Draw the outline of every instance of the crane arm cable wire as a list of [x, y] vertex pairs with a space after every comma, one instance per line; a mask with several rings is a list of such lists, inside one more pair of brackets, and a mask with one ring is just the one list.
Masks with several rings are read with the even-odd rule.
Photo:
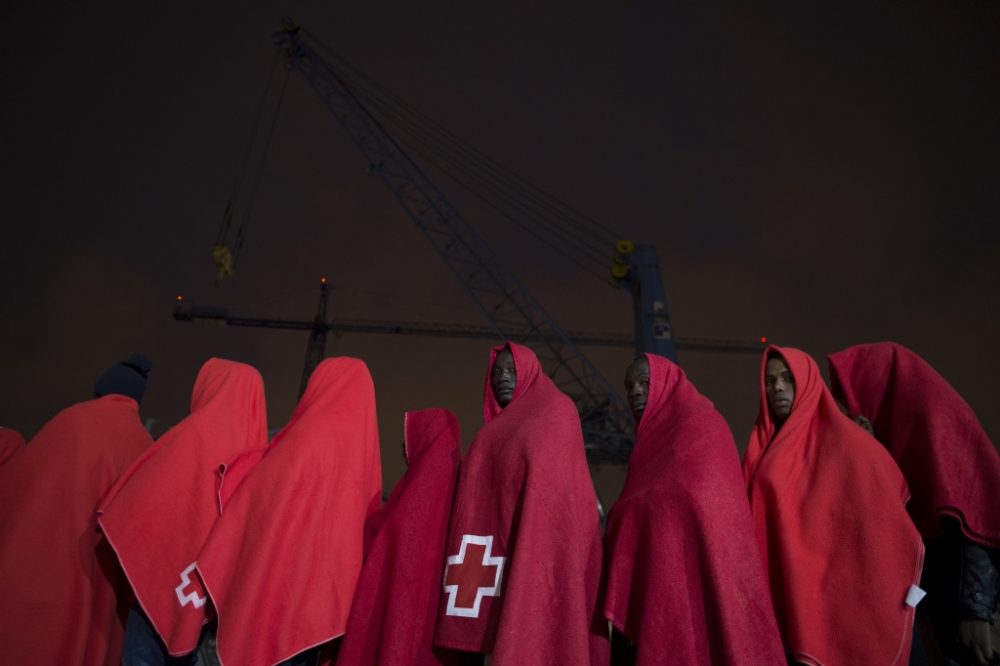
[[264, 144], [259, 164], [255, 174], [245, 210], [239, 227], [236, 236], [233, 261], [234, 265], [238, 259], [243, 244], [246, 228], [250, 219], [254, 201], [260, 184], [263, 168], [274, 134], [290, 76], [290, 69], [286, 68], [286, 72]]
[[496, 162], [437, 123], [430, 119], [377, 83], [315, 36], [302, 30], [343, 67], [338, 76], [342, 81], [351, 80], [350, 84], [355, 93], [370, 100], [381, 98], [380, 105], [384, 108], [395, 106], [400, 110], [396, 114], [404, 114], [414, 118], [414, 122], [427, 127], [427, 132], [434, 133], [466, 152], [470, 159], [476, 160], [498, 178], [521, 190], [566, 219], [570, 223], [583, 226], [574, 228], [575, 233], [585, 232], [596, 239], [605, 247], [622, 236], [542, 190], [508, 168]]
[[217, 235], [216, 245], [223, 245], [227, 239], [232, 222], [234, 210], [237, 205], [246, 173], [250, 165], [253, 148], [264, 113], [265, 106], [271, 90], [275, 71], [280, 60], [280, 52], [276, 51], [273, 56], [264, 88], [259, 100], [249, 140], [242, 158], [239, 163], [236, 171], [230, 197], [227, 203], [222, 224]]
[[[569, 234], [547, 219], [538, 217], [536, 213], [529, 208], [530, 203], [518, 200], [508, 191], [496, 186], [486, 175], [464, 169], [458, 159], [448, 153], [434, 150], [434, 144], [418, 134], [410, 138], [401, 138], [400, 141], [407, 146], [412, 153], [417, 154], [489, 205], [503, 216], [537, 237], [543, 232], [553, 236], [563, 247], [554, 249], [579, 265], [581, 259], [593, 261], [599, 268], [597, 275], [601, 276], [600, 271], [606, 264], [606, 247], [602, 251]], [[532, 231], [525, 223], [525, 219], [531, 220], [537, 223], [541, 232]], [[566, 251], [571, 248], [575, 248], [577, 252], [576, 259]], [[445, 165], [451, 165], [456, 169], [450, 169]]]

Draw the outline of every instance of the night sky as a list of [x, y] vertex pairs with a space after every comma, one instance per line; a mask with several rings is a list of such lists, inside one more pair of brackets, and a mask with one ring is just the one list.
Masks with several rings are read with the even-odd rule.
[[[3, 203], [0, 423], [31, 437], [57, 410], [90, 396], [93, 380], [107, 365], [141, 350], [155, 363], [141, 415], [156, 419], [155, 436], [185, 416], [196, 371], [213, 354], [253, 364], [265, 377], [270, 425], [283, 425], [295, 405], [308, 334], [175, 323], [174, 297], [251, 316], [311, 319], [320, 275], [332, 283], [331, 314], [339, 317], [484, 324], [475, 307], [379, 180], [367, 174], [362, 155], [298, 73], [292, 71], [234, 279], [216, 287], [210, 253], [247, 144], [274, 51], [270, 37], [288, 14], [386, 87], [487, 154], [620, 234], [658, 248], [674, 327], [678, 336], [768, 340], [804, 349], [818, 358], [854, 343], [892, 339], [912, 348], [936, 367], [973, 406], [995, 443], [1000, 439], [995, 383], [1000, 367], [994, 343], [1000, 336], [1000, 3], [771, 4], [659, 3], [492, 4], [432, 2], [413, 3], [237, 3], [184, 3], [114, 10], [89, 3], [21, 3], [3, 8], [0, 198]], [[328, 341], [327, 354], [364, 358], [376, 383], [386, 489], [401, 475], [402, 412], [438, 404], [457, 411], [467, 443], [481, 424], [481, 396], [490, 342], [348, 334]], [[564, 328], [627, 334], [632, 327], [630, 297], [571, 265], [442, 180], [439, 185]], [[757, 411], [757, 356], [691, 352], [680, 358], [689, 375], [726, 417], [742, 450]], [[617, 388], [632, 352], [604, 349], [591, 357]]]

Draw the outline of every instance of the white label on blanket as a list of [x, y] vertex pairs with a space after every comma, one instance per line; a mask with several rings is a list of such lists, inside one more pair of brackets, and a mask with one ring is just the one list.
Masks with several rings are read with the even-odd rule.
[[192, 562], [180, 575], [181, 583], [175, 589], [175, 593], [181, 606], [191, 604], [196, 608], [201, 608], [206, 603], [207, 598], [200, 595], [196, 589], [186, 594], [184, 589], [196, 582], [191, 580], [190, 575], [194, 570], [196, 566], [196, 562]]
[[925, 596], [928, 593], [916, 585], [911, 585], [907, 593], [905, 601], [906, 604], [911, 607], [916, 607]]

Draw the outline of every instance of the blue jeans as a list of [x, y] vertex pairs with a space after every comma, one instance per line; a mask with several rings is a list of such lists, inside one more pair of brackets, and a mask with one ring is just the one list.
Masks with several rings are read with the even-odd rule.
[[148, 618], [136, 601], [131, 608], [126, 624], [121, 662], [121, 666], [192, 666], [197, 664], [197, 650], [191, 654], [181, 657], [173, 657], [169, 655], [164, 644], [156, 632]]

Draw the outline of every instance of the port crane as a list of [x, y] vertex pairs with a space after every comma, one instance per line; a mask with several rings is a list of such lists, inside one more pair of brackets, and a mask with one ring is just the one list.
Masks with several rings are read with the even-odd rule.
[[[429, 177], [421, 141], [443, 143], [449, 151], [444, 160], [483, 157], [428, 120], [413, 123], [414, 114], [400, 115], [398, 101], [308, 32], [287, 19], [283, 29], [273, 35], [275, 46], [284, 54], [289, 70], [298, 72], [339, 122], [363, 156], [369, 174], [379, 177], [478, 307], [486, 323], [481, 327], [463, 326], [449, 330], [431, 325], [326, 320], [326, 286], [324, 282], [317, 316], [311, 323], [230, 317], [225, 313], [177, 309], [177, 319], [214, 318], [233, 324], [305, 329], [312, 331], [304, 375], [323, 357], [326, 331], [357, 330], [435, 335], [451, 334], [523, 342], [532, 347], [550, 378], [577, 404], [590, 463], [626, 463], [632, 447], [632, 417], [624, 401], [581, 351], [581, 344], [596, 342], [564, 331]], [[677, 343], [672, 329], [658, 260], [654, 247], [619, 239], [607, 244], [612, 284], [628, 289], [634, 300], [635, 352], [653, 352], [676, 360]], [[532, 193], [524, 201], [506, 200], [509, 220], [525, 229], [518, 214], [542, 209], [547, 215], [566, 216], [546, 200]], [[516, 177], [493, 164], [472, 179], [493, 200], [504, 202], [505, 193], [492, 186], [496, 182], [513, 182]], [[558, 253], [573, 248], [592, 253], [574, 233], [539, 238]], [[213, 251], [221, 279], [234, 271], [234, 256], [220, 240]], [[389, 129], [394, 127], [409, 131], [408, 141]], [[244, 229], [237, 232], [237, 253]], [[227, 222], [233, 211], [227, 206]]]

